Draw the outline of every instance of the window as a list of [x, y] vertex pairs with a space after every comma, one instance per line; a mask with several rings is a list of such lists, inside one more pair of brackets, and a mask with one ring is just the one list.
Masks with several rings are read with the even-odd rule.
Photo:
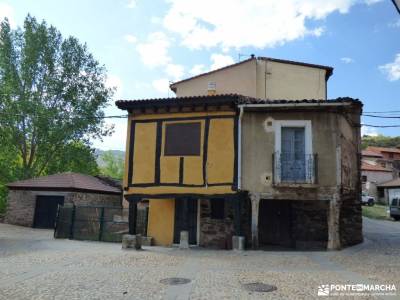
[[166, 124], [165, 133], [165, 139], [164, 156], [199, 156], [201, 152], [200, 153], [200, 148], [201, 126], [201, 122], [195, 122], [193, 123], [178, 123]]
[[312, 148], [312, 129], [310, 120], [275, 120], [273, 124], [275, 131], [275, 142], [274, 165], [274, 183], [281, 183], [287, 182], [294, 183], [312, 183], [316, 182], [315, 174], [317, 174], [315, 169], [317, 165], [315, 161], [316, 157], [313, 153]]
[[384, 162], [382, 162], [380, 163], [383, 168], [386, 168], [386, 163]]
[[368, 176], [364, 175], [362, 177], [362, 182], [365, 183], [367, 182], [367, 177]]
[[378, 188], [378, 196], [379, 198], [383, 198], [385, 196], [384, 193], [384, 189], [380, 188]]
[[281, 177], [282, 181], [304, 181], [305, 179], [306, 172], [305, 168], [306, 164], [305, 145], [305, 128], [297, 127], [282, 127], [281, 132]]
[[394, 158], [394, 154], [393, 153], [389, 153], [389, 158], [392, 159]]
[[210, 199], [211, 207], [211, 219], [224, 219], [225, 217], [225, 199], [214, 198], [216, 199]]

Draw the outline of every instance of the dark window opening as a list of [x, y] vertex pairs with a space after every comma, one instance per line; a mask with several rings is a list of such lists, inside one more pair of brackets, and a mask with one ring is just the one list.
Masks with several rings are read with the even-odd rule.
[[362, 177], [362, 182], [365, 183], [367, 182], [367, 177], [368, 176], [364, 175]]
[[384, 193], [384, 189], [380, 188], [379, 190], [378, 188], [378, 196], [379, 198], [383, 198], [385, 196]]
[[210, 200], [211, 204], [211, 219], [224, 219], [225, 217], [225, 200], [223, 199], [212, 199]]
[[164, 156], [200, 156], [200, 152], [201, 124], [199, 121], [194, 123], [181, 123], [167, 124], [165, 130], [165, 139]]

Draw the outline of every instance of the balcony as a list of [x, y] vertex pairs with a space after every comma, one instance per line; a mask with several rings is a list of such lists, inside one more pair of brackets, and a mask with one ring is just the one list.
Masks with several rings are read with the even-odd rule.
[[299, 155], [298, 153], [285, 153], [275, 152], [272, 157], [273, 165], [273, 184], [317, 184], [318, 174], [317, 172], [318, 168], [318, 158], [317, 154], [303, 154]]

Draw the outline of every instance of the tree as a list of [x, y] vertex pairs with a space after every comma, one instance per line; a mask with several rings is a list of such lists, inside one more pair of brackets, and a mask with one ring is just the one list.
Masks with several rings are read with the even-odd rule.
[[103, 162], [103, 164], [100, 168], [101, 173], [112, 178], [122, 180], [124, 172], [124, 162], [123, 158], [115, 156], [111, 151], [107, 151], [103, 153], [102, 152], [101, 158]]
[[[28, 15], [25, 20], [23, 29], [12, 30], [7, 19], [0, 23], [0, 149], [13, 148], [16, 154], [13, 159], [17, 161], [17, 169], [15, 173], [21, 179], [39, 176], [51, 171], [62, 169], [60, 165], [63, 158], [63, 153], [70, 153], [76, 151], [84, 152], [85, 147], [89, 147], [91, 137], [100, 138], [111, 133], [112, 129], [105, 126], [103, 109], [112, 96], [113, 90], [105, 86], [106, 75], [104, 66], [100, 65], [89, 52], [86, 45], [80, 44], [78, 40], [73, 37], [63, 38], [58, 30], [52, 26], [47, 26], [46, 22], [38, 23], [35, 18]], [[4, 151], [0, 150], [0, 157], [5, 157]], [[78, 142], [81, 146], [77, 148]]]
[[394, 137], [386, 136], [382, 135], [372, 136], [364, 135], [362, 139], [362, 148], [364, 149], [368, 147], [368, 146], [389, 147], [391, 148], [400, 147], [400, 136]]

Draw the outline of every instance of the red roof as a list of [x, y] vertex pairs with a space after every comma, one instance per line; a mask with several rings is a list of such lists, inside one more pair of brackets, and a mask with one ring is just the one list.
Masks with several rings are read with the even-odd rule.
[[82, 174], [78, 173], [67, 172], [47, 176], [39, 177], [31, 179], [19, 181], [7, 184], [8, 189], [42, 190], [77, 191], [82, 191], [98, 193], [115, 194], [121, 194], [121, 189], [114, 186], [109, 185], [104, 181], [96, 177]]
[[376, 152], [369, 150], [362, 150], [362, 156], [375, 157], [381, 158], [384, 156], [378, 152]]
[[369, 171], [386, 172], [392, 172], [392, 170], [385, 168], [379, 165], [375, 165], [368, 163], [364, 161], [362, 161], [361, 171]]
[[369, 146], [366, 150], [374, 152], [378, 152], [379, 153], [383, 152], [396, 153], [400, 154], [400, 149], [394, 148], [383, 147]]

